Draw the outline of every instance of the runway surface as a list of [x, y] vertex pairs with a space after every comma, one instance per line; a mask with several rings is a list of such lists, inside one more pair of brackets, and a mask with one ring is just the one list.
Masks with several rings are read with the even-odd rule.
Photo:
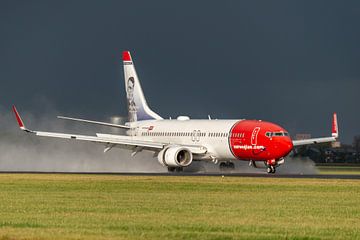
[[25, 171], [20, 172], [8, 171], [0, 171], [0, 174], [7, 174], [11, 173], [18, 174], [83, 174], [112, 175], [135, 176], [180, 176], [178, 177], [185, 176], [196, 176], [201, 177], [201, 176], [238, 177], [268, 178], [305, 178], [326, 179], [343, 179], [360, 180], [360, 175], [343, 174], [278, 174], [256, 173], [194, 173], [188, 172], [166, 173], [156, 173], [134, 172], [47, 172]]

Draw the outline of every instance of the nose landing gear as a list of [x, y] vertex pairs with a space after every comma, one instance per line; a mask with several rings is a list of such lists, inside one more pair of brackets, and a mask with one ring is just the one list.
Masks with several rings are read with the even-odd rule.
[[272, 173], [273, 175], [276, 171], [276, 166], [278, 165], [276, 159], [273, 159], [265, 161], [265, 165], [267, 166], [267, 173]]
[[276, 170], [275, 166], [270, 166], [268, 167], [267, 168], [267, 173], [275, 173], [276, 171]]

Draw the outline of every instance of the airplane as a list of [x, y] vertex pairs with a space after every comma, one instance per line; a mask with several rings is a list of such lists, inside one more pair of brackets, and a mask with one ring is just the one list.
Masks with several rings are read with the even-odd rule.
[[162, 166], [167, 167], [169, 172], [178, 172], [191, 165], [193, 161], [209, 161], [220, 165], [220, 169], [230, 170], [234, 169], [234, 162], [238, 160], [249, 161], [249, 166], [259, 167], [258, 163], [263, 163], [268, 173], [275, 173], [278, 166], [284, 164], [286, 156], [296, 147], [304, 145], [332, 142], [336, 141], [339, 135], [338, 131], [337, 114], [333, 113], [332, 126], [332, 135], [328, 137], [314, 138], [302, 140], [292, 140], [289, 134], [285, 129], [278, 125], [267, 121], [239, 119], [229, 120], [213, 120], [210, 116], [206, 119], [191, 119], [187, 116], [180, 116], [175, 119], [164, 119], [150, 108], [146, 101], [130, 52], [125, 50], [122, 55], [128, 112], [128, 121], [123, 125], [61, 116], [57, 118], [85, 123], [125, 129], [127, 133], [121, 135], [98, 133], [94, 135], [82, 135], [52, 132], [34, 131], [26, 128], [24, 123], [15, 106], [12, 107], [20, 129], [26, 132], [40, 136], [92, 142], [104, 145], [106, 152], [115, 147], [123, 148], [132, 150], [131, 157], [144, 150], [152, 152]]

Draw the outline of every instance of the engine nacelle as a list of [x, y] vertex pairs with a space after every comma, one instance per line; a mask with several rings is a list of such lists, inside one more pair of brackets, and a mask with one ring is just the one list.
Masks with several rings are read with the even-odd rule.
[[168, 167], [184, 167], [188, 166], [192, 163], [193, 157], [193, 156], [190, 150], [184, 147], [175, 146], [171, 146], [160, 151], [158, 155], [158, 160], [161, 165]]

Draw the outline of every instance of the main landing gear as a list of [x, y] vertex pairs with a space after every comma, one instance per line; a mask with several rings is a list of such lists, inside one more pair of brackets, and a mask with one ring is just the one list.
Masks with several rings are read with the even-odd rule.
[[168, 172], [182, 172], [183, 171], [183, 167], [168, 167]]
[[219, 166], [220, 170], [223, 171], [230, 171], [235, 169], [235, 164], [233, 162], [227, 161], [225, 162], [221, 162]]

